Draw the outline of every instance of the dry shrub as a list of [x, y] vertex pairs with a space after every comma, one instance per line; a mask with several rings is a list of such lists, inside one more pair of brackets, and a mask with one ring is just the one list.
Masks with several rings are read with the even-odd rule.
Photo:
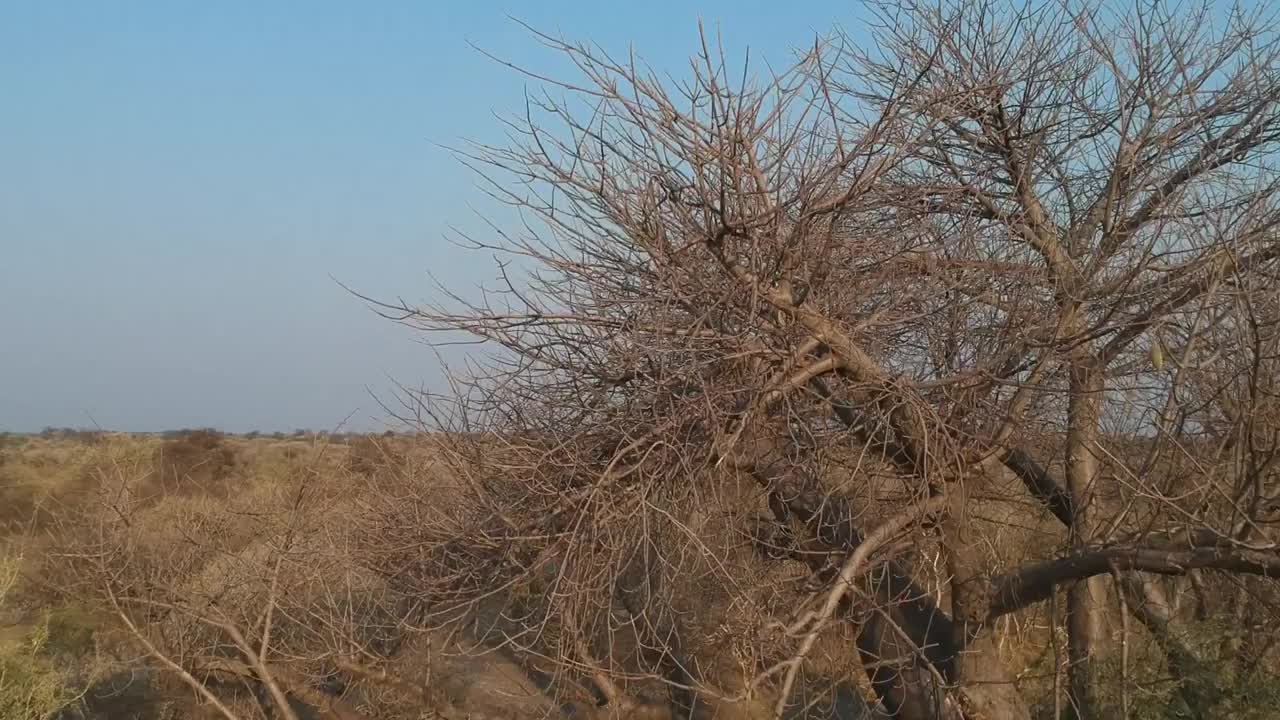
[[402, 459], [402, 449], [394, 445], [394, 439], [369, 435], [359, 435], [350, 440], [344, 466], [348, 471], [364, 475], [371, 475], [388, 466], [398, 464]]
[[166, 440], [157, 450], [155, 456], [156, 471], [139, 490], [145, 494], [162, 494], [177, 493], [182, 494], [205, 493], [223, 495], [228, 491], [227, 482], [233, 475], [236, 463], [236, 453], [220, 432], [207, 429], [184, 431], [175, 437]]
[[86, 469], [111, 453], [114, 446], [104, 437], [93, 441], [32, 439], [0, 451], [0, 535], [39, 530], [46, 527], [59, 506], [75, 502], [92, 483], [92, 478]]
[[7, 530], [8, 526], [16, 520], [29, 515], [31, 501], [30, 494], [27, 488], [18, 486], [6, 471], [8, 452], [0, 448], [0, 532]]
[[4, 467], [0, 464], [0, 534], [8, 534], [28, 525], [40, 522], [46, 515], [38, 506], [34, 488], [24, 483], [20, 483], [6, 473]]

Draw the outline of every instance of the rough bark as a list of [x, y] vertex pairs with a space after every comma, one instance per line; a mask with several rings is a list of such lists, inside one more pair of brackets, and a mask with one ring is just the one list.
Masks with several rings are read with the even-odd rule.
[[[965, 630], [980, 623], [959, 624], [934, 602], [932, 595], [914, 583], [899, 563], [889, 560], [866, 578], [863, 591], [870, 600], [869, 607], [856, 608], [847, 598], [841, 612], [854, 615], [859, 629], [856, 642], [871, 685], [885, 710], [896, 720], [941, 720], [961, 717], [1018, 720], [1029, 717], [1029, 710], [1013, 686], [1014, 678], [997, 655], [988, 637], [969, 643]], [[852, 521], [853, 513], [844, 500], [787, 471], [782, 462], [753, 469], [758, 482], [770, 491], [770, 502], [778, 527], [786, 527], [792, 519], [801, 521], [821, 546], [847, 552], [861, 544], [863, 535]], [[984, 612], [991, 594], [988, 581], [978, 570], [976, 547], [962, 547], [953, 555], [958, 565], [968, 568], [966, 591], [973, 601], [965, 612]], [[787, 540], [772, 540], [767, 543], [773, 549], [787, 546]], [[797, 556], [816, 565], [822, 564], [814, 554]]]
[[1087, 548], [1064, 557], [1046, 561], [998, 575], [991, 582], [991, 598], [988, 620], [1048, 600], [1057, 587], [1118, 571], [1127, 572], [1135, 571], [1171, 575], [1182, 575], [1193, 569], [1204, 568], [1226, 570], [1243, 574], [1274, 577], [1280, 570], [1280, 554], [1275, 552], [1236, 550], [1213, 545], [1187, 547], [1187, 542], [1162, 541], [1139, 547], [1117, 547]]
[[[1074, 357], [1070, 371], [1066, 462], [1068, 486], [1074, 509], [1070, 530], [1072, 545], [1081, 551], [1094, 540], [1096, 533], [1095, 483], [1098, 475], [1098, 464], [1095, 449], [1099, 427], [1102, 378], [1090, 357]], [[1093, 665], [1102, 633], [1102, 609], [1105, 596], [1104, 575], [1091, 575], [1075, 582], [1067, 590], [1067, 613], [1069, 677], [1068, 700], [1076, 716], [1082, 720], [1094, 720], [1098, 715]]]

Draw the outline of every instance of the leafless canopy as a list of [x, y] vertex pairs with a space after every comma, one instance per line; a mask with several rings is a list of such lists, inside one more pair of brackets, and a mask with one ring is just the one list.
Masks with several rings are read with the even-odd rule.
[[[1156, 575], [1272, 575], [1280, 566], [1274, 538], [1276, 430], [1269, 401], [1276, 373], [1280, 61], [1270, 20], [1240, 12], [1067, 2], [1006, 10], [998, 2], [881, 5], [871, 44], [839, 33], [821, 39], [785, 72], [733, 62], [708, 38], [682, 77], [659, 76], [638, 59], [539, 35], [578, 67], [576, 80], [542, 79], [504, 147], [475, 146], [459, 153], [527, 223], [472, 243], [503, 254], [502, 287], [477, 302], [430, 308], [386, 307], [387, 313], [423, 330], [463, 331], [500, 347], [489, 362], [458, 378], [461, 400], [447, 420], [484, 435], [468, 502], [478, 514], [435, 540], [418, 589], [470, 602], [487, 588], [542, 576], [541, 618], [575, 637], [623, 609], [663, 630], [650, 672], [666, 678], [681, 708], [698, 692], [716, 693], [692, 648], [701, 620], [686, 613], [760, 594], [761, 575], [729, 557], [747, 539], [767, 543], [770, 557], [807, 560], [823, 593], [799, 620], [760, 613], [758, 635], [773, 621], [787, 631], [759, 647], [746, 686], [793, 685], [816, 638], [842, 617], [858, 627], [857, 647], [883, 709], [896, 717], [1026, 717], [1015, 667], [997, 651], [997, 619], [1066, 593], [1068, 709], [1086, 717], [1100, 712], [1095, 663], [1110, 650], [1106, 610], [1120, 598], [1176, 656]], [[923, 547], [938, 548], [938, 594], [929, 595], [918, 558]], [[1212, 704], [1184, 677], [1180, 701], [1204, 716]], [[996, 547], [996, 536], [1038, 526], [1017, 553]], [[560, 656], [610, 671], [567, 642]], [[644, 569], [644, 603], [630, 597], [637, 566]], [[444, 581], [438, 567], [473, 567]]]

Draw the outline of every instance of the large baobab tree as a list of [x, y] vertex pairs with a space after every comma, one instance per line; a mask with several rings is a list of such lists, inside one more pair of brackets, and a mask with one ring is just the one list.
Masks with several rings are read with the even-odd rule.
[[[418, 539], [432, 547], [405, 588], [469, 603], [497, 585], [543, 576], [550, 595], [538, 621], [561, 627], [564, 656], [609, 688], [612, 663], [581, 644], [612, 605], [646, 628], [648, 671], [669, 684], [675, 708], [690, 712], [712, 684], [698, 669], [694, 625], [672, 609], [715, 546], [698, 520], [738, 479], [749, 478], [769, 520], [714, 526], [722, 538], [751, 535], [768, 556], [806, 561], [821, 597], [758, 659], [750, 685], [791, 688], [816, 640], [842, 618], [856, 624], [859, 655], [883, 708], [896, 718], [1026, 718], [1012, 668], [996, 653], [994, 619], [1065, 595], [1065, 710], [1086, 718], [1100, 714], [1094, 663], [1110, 644], [1106, 620], [1120, 601], [1161, 643], [1176, 674], [1189, 663], [1155, 576], [1212, 573], [1266, 577], [1280, 569], [1275, 537], [1274, 423], [1265, 409], [1272, 382], [1280, 240], [1275, 152], [1280, 139], [1280, 47], [1268, 19], [1241, 13], [1167, 8], [1164, 4], [1047, 3], [1012, 11], [995, 2], [881, 5], [871, 44], [840, 33], [821, 40], [785, 73], [731, 65], [714, 43], [704, 43], [684, 78], [662, 78], [638, 61], [541, 35], [576, 64], [580, 78], [544, 83], [512, 126], [510, 146], [473, 146], [460, 153], [528, 223], [473, 243], [511, 256], [496, 292], [457, 307], [387, 307], [386, 312], [420, 329], [467, 332], [499, 347], [491, 362], [460, 378], [454, 428], [489, 432], [485, 453], [471, 456], [470, 525]], [[990, 503], [1018, 508], [1005, 522], [1033, 524], [1047, 512], [1063, 532], [1010, 567], [991, 553]], [[940, 592], [926, 593], [918, 559], [900, 540], [910, 531], [938, 543]], [[703, 568], [730, 595], [745, 581], [727, 562]], [[1214, 702], [1183, 677], [1183, 702], [1204, 718]], [[859, 514], [858, 494], [869, 495], [877, 515]]]

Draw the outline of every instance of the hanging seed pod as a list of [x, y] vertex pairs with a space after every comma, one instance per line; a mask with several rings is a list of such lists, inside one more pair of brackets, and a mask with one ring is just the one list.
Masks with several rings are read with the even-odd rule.
[[1164, 363], [1164, 357], [1162, 347], [1158, 339], [1152, 343], [1150, 350], [1150, 356], [1152, 365], [1157, 371], [1162, 370]]

